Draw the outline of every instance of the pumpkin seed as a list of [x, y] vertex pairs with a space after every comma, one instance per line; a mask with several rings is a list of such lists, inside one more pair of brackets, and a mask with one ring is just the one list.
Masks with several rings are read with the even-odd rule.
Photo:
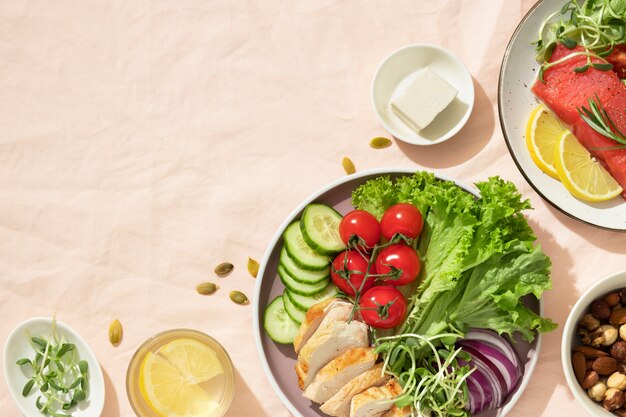
[[393, 142], [389, 139], [384, 137], [376, 137], [370, 140], [370, 147], [371, 147], [375, 149], [381, 149], [389, 147], [392, 143]]
[[234, 268], [233, 264], [227, 262], [223, 262], [215, 267], [214, 271], [217, 276], [222, 277], [223, 277], [231, 273]]
[[204, 282], [198, 285], [197, 284], [196, 290], [198, 294], [204, 295], [208, 295], [214, 293], [219, 287], [215, 284], [211, 282]]
[[118, 319], [114, 319], [111, 323], [109, 327], [109, 339], [111, 344], [114, 345], [118, 345], [121, 341], [123, 333], [123, 331], [121, 323]]
[[252, 277], [256, 278], [259, 270], [259, 263], [255, 260], [251, 258], [248, 258], [248, 262], [247, 267], [249, 272]]
[[346, 174], [350, 175], [355, 173], [356, 169], [354, 164], [350, 158], [346, 157], [344, 157], [342, 161], [342, 164]]
[[239, 291], [231, 291], [229, 295], [230, 299], [235, 303], [241, 305], [248, 304], [249, 301], [247, 296], [241, 292]]

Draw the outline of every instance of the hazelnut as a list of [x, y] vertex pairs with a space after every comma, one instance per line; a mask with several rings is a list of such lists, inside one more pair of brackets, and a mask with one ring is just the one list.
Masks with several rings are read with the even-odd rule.
[[621, 325], [619, 329], [619, 335], [622, 340], [626, 340], [626, 324], [622, 325]]
[[618, 389], [614, 388], [609, 388], [605, 393], [603, 403], [603, 407], [608, 410], [612, 411], [622, 407], [624, 403], [624, 393]]
[[610, 355], [616, 359], [620, 362], [624, 362], [626, 359], [626, 341], [622, 340], [619, 340], [614, 343], [611, 347], [610, 351]]
[[602, 401], [607, 390], [607, 386], [603, 382], [599, 381], [592, 386], [588, 389], [588, 394], [591, 399], [595, 401]]
[[590, 310], [592, 315], [596, 318], [600, 320], [604, 320], [609, 318], [611, 311], [609, 306], [604, 301], [600, 300], [595, 300], [597, 301], [592, 302], [590, 306]]
[[610, 388], [615, 388], [619, 390], [625, 390], [626, 388], [626, 375], [619, 372], [614, 372], [616, 373], [611, 374], [608, 379], [607, 382], [607, 386]]
[[621, 299], [620, 295], [618, 292], [614, 292], [606, 295], [603, 299], [603, 300], [609, 307], [613, 307], [619, 303]]
[[596, 329], [601, 325], [600, 321], [591, 314], [590, 315], [589, 313], [584, 315], [582, 319], [580, 320], [579, 325], [589, 331], [592, 331]]
[[617, 415], [619, 417], [626, 417], [626, 409], [622, 408], [615, 410], [612, 412]]
[[581, 383], [582, 388], [585, 389], [589, 389], [599, 381], [599, 376], [597, 372], [592, 370], [589, 370], [585, 375], [582, 382]]
[[622, 288], [619, 293], [620, 295], [621, 303], [625, 305], [626, 305], [626, 288]]
[[592, 342], [592, 346], [609, 346], [616, 342], [618, 336], [618, 332], [616, 328], [610, 325], [602, 325], [591, 334], [590, 335]]

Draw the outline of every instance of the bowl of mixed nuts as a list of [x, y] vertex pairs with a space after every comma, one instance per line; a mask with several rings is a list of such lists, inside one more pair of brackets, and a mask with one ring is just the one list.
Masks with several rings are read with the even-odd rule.
[[564, 326], [561, 352], [563, 369], [570, 389], [577, 400], [587, 412], [596, 417], [610, 417], [614, 415], [626, 417], [626, 271], [622, 271], [602, 279], [583, 294], [572, 309]]

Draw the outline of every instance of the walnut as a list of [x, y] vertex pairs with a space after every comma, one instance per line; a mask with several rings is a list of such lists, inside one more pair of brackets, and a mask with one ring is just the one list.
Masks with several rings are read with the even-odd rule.
[[592, 331], [596, 329], [601, 325], [600, 321], [591, 314], [590, 315], [589, 313], [584, 315], [582, 319], [580, 320], [579, 325], [589, 331]]

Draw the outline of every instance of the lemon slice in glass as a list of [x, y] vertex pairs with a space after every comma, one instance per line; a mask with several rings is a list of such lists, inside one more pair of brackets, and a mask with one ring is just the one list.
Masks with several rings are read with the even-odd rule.
[[570, 193], [579, 199], [590, 202], [597, 202], [609, 200], [619, 195], [622, 191], [622, 187], [617, 183], [600, 163], [582, 146], [571, 132], [565, 131], [558, 140], [554, 154], [555, 166], [561, 181]]
[[554, 163], [555, 147], [559, 139], [566, 130], [555, 116], [543, 105], [539, 105], [531, 114], [526, 127], [526, 143], [531, 157], [535, 163], [543, 172], [556, 179], [560, 179]]
[[219, 406], [218, 401], [214, 398], [204, 389], [199, 385], [223, 373], [223, 368], [216, 355], [213, 351], [201, 343], [191, 339], [179, 339], [165, 345], [156, 354], [148, 352], [141, 366], [139, 384], [141, 393], [150, 406], [159, 416], [168, 417], [211, 417]]

